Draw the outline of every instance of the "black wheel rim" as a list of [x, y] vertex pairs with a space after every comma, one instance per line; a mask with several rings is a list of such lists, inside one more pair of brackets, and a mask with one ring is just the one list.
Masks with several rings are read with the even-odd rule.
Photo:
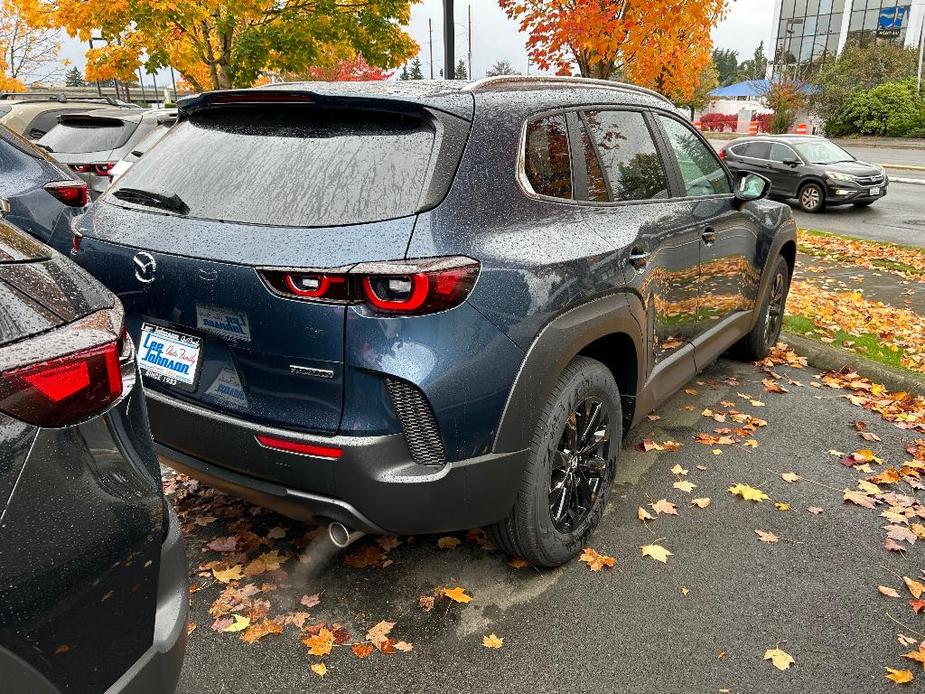
[[785, 278], [783, 272], [778, 272], [775, 276], [771, 287], [771, 291], [765, 321], [765, 327], [764, 336], [766, 345], [770, 347], [775, 343], [780, 332], [781, 328], [784, 308], [785, 290]]
[[610, 414], [607, 407], [601, 399], [593, 396], [585, 399], [577, 405], [568, 418], [565, 429], [553, 455], [548, 496], [550, 518], [554, 527], [561, 533], [571, 533], [580, 527], [587, 518], [605, 487], [610, 471], [609, 457], [610, 451]]

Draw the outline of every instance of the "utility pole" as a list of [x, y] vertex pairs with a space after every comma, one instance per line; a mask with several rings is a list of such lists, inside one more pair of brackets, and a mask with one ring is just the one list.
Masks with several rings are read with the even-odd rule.
[[173, 88], [173, 103], [176, 105], [178, 98], [174, 70], [171, 65], [170, 70], [171, 77], [171, 81]]
[[139, 82], [142, 94], [142, 99], [145, 103], [147, 102], [146, 95], [143, 82], [143, 78], [142, 73], [140, 65], [138, 69]]
[[919, 38], [919, 50], [917, 74], [917, 94], [921, 94], [923, 63], [923, 49], [925, 49], [925, 7], [923, 7], [923, 12]]
[[474, 80], [474, 76], [472, 70], [472, 27], [471, 2], [468, 6], [468, 20], [467, 24], [468, 32], [468, 39], [467, 43], [468, 55], [468, 76], [470, 80]]
[[152, 73], [153, 87], [155, 99], [155, 108], [160, 108], [160, 96], [158, 92], [157, 84], [156, 79], [156, 72]]
[[430, 61], [430, 80], [434, 80], [433, 57], [432, 29], [432, 20], [430, 17], [428, 20], [429, 51]]
[[444, 75], [445, 79], [455, 79], [455, 31], [454, 8], [454, 0], [443, 0], [444, 8]]

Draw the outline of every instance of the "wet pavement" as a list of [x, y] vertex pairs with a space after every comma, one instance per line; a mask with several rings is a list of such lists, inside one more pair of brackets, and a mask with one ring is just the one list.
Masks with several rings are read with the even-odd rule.
[[[593, 572], [576, 560], [557, 570], [514, 569], [500, 553], [485, 548], [482, 536], [456, 532], [459, 546], [440, 550], [437, 537], [404, 538], [386, 553], [369, 538], [350, 549], [378, 557], [379, 568], [354, 568], [337, 559], [320, 578], [307, 579], [296, 558], [285, 563], [269, 588], [270, 616], [298, 609], [311, 613], [304, 623], [342, 624], [344, 646], [333, 646], [323, 680], [308, 668], [321, 660], [308, 654], [294, 625], [249, 645], [235, 633], [213, 633], [208, 609], [222, 586], [193, 577], [204, 586], [192, 596], [192, 619], [199, 625], [190, 637], [179, 693], [320, 691], [343, 692], [880, 692], [896, 687], [884, 678], [884, 667], [908, 668], [924, 683], [922, 667], [899, 656], [911, 649], [897, 643], [897, 634], [925, 637], [925, 615], [913, 615], [900, 575], [916, 578], [924, 565], [918, 545], [903, 555], [884, 549], [883, 519], [874, 511], [843, 503], [842, 491], [863, 476], [828, 452], [869, 448], [889, 464], [909, 459], [903, 449], [915, 436], [850, 403], [841, 391], [810, 385], [820, 374], [809, 368], [774, 367], [788, 393], [768, 393], [761, 382], [768, 375], [752, 365], [720, 360], [657, 411], [657, 417], [632, 430], [625, 444], [612, 501], [589, 546], [616, 557], [616, 568]], [[204, 543], [247, 526], [260, 536], [285, 534], [274, 548], [295, 555], [306, 526], [246, 506], [243, 522], [222, 518], [220, 502], [218, 520], [197, 528], [187, 512], [189, 558], [192, 567], [221, 557]], [[717, 412], [740, 411], [768, 421], [754, 435], [758, 447], [698, 444], [694, 436], [735, 425], [702, 415], [704, 408]], [[382, 619], [395, 623], [391, 636], [413, 644], [411, 652], [380, 653], [359, 660], [348, 647]], [[664, 498], [677, 504], [678, 517], [662, 515], [645, 524], [637, 520], [637, 509]], [[432, 611], [421, 609], [418, 598], [461, 585], [473, 599], [465, 605], [437, 596]], [[726, 490], [737, 482], [763, 489], [769, 501], [747, 502]], [[762, 655], [778, 646], [796, 660], [788, 671], [777, 671]], [[643, 438], [681, 442], [680, 450], [640, 452], [633, 447]], [[672, 552], [665, 565], [641, 556], [640, 547], [655, 542]], [[501, 649], [483, 648], [481, 639], [492, 632], [505, 640]], [[871, 443], [860, 438], [855, 419], [882, 440]], [[319, 605], [299, 608], [300, 596], [320, 593]], [[901, 600], [878, 594], [880, 584], [900, 590]], [[697, 485], [690, 495], [672, 486], [680, 479]], [[776, 534], [778, 543], [759, 542], [757, 529]], [[692, 498], [711, 498], [706, 509], [691, 507]], [[793, 471], [804, 479], [786, 483], [779, 474]], [[686, 476], [670, 472], [677, 463], [689, 472]], [[789, 511], [778, 510], [773, 502], [790, 504]]]
[[900, 308], [908, 309], [925, 316], [925, 277], [918, 279], [907, 279], [897, 274], [883, 270], [870, 269], [800, 253], [798, 257], [795, 275], [800, 279], [810, 279], [822, 288], [832, 291], [862, 291], [864, 298]]

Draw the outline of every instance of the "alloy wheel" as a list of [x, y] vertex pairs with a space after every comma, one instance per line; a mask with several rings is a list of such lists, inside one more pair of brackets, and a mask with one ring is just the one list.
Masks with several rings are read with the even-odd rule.
[[819, 188], [813, 185], [810, 185], [805, 187], [801, 193], [800, 202], [804, 209], [810, 210], [814, 210], [818, 208], [822, 201], [822, 196]]
[[602, 399], [592, 396], [581, 401], [570, 414], [564, 431], [553, 455], [548, 498], [550, 518], [554, 527], [561, 533], [570, 533], [579, 528], [588, 516], [608, 480], [609, 475], [610, 429], [610, 414]]
[[771, 287], [771, 291], [765, 319], [764, 336], [765, 344], [770, 347], [775, 343], [780, 332], [781, 328], [784, 308], [785, 278], [783, 272], [778, 272], [775, 276]]

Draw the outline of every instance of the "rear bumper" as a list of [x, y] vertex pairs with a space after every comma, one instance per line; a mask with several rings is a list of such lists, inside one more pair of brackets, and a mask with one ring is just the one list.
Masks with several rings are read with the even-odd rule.
[[171, 507], [169, 511], [169, 525], [167, 535], [162, 547], [153, 644], [121, 677], [106, 690], [106, 694], [166, 694], [174, 691], [177, 685], [185, 653], [189, 604], [188, 595], [188, 574], [184, 548], [176, 515]]
[[[317, 515], [337, 520], [350, 527], [376, 533], [411, 534], [445, 532], [487, 525], [506, 517], [514, 503], [528, 452], [488, 454], [439, 466], [424, 466], [413, 462], [403, 435], [323, 437], [264, 427], [148, 391], [148, 408], [158, 453], [164, 463], [208, 484], [300, 520]], [[297, 442], [342, 449], [341, 457], [333, 461], [278, 451], [261, 447], [254, 437], [259, 433]]]

